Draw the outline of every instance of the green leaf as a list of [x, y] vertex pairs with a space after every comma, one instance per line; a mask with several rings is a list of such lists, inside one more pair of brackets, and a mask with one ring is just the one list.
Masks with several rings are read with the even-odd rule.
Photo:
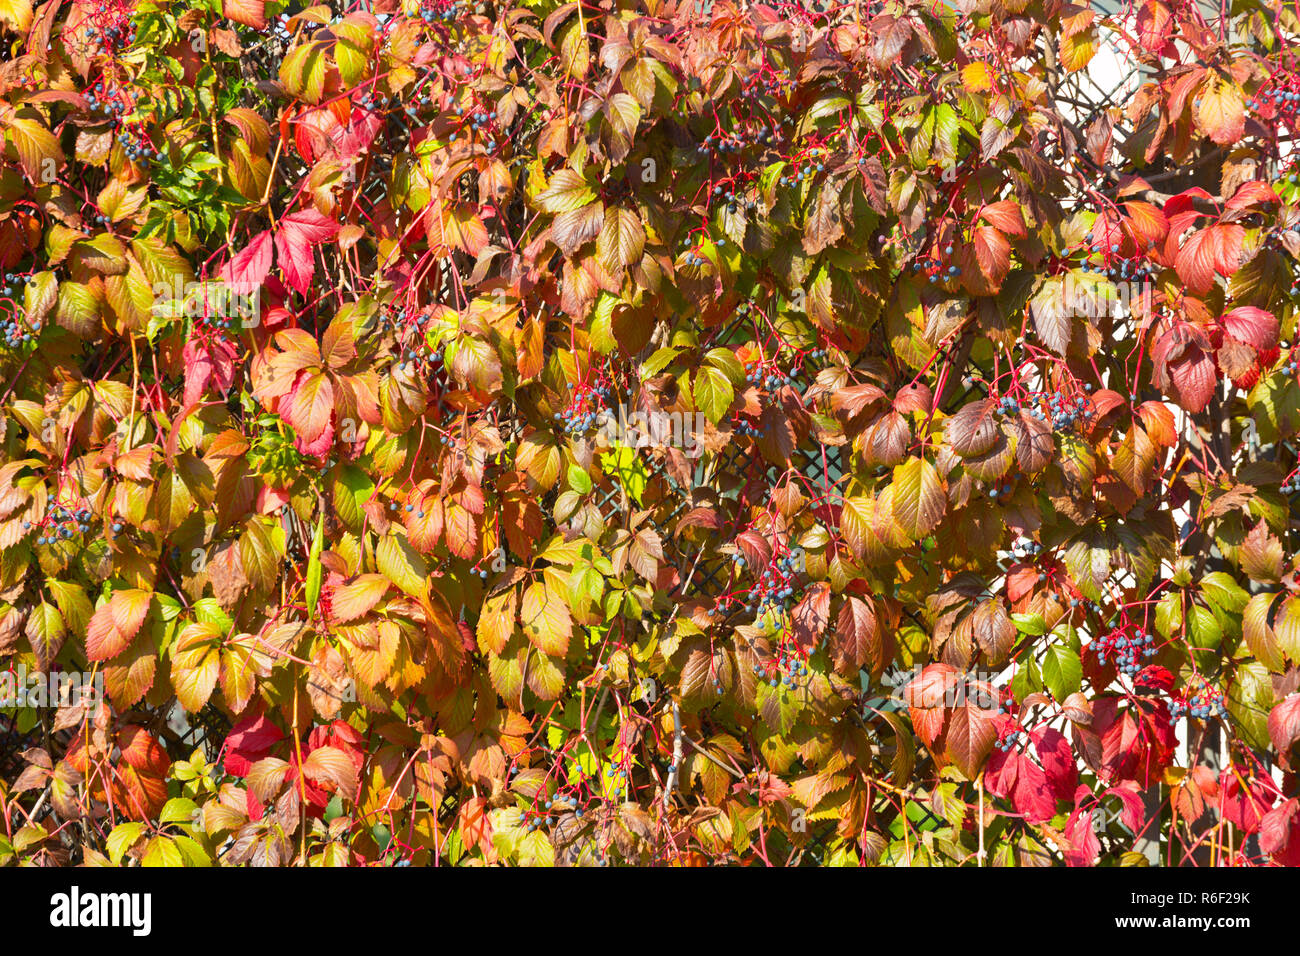
[[321, 562], [321, 555], [323, 550], [325, 514], [322, 509], [316, 526], [311, 547], [305, 583], [307, 604], [309, 612], [314, 615], [317, 607], [323, 579], [323, 570]]
[[193, 822], [193, 816], [198, 809], [198, 805], [193, 800], [183, 797], [176, 797], [167, 801], [159, 816], [159, 822], [165, 824], [179, 824], [188, 825]]
[[1224, 572], [1211, 572], [1203, 577], [1201, 581], [1202, 596], [1211, 604], [1230, 614], [1237, 615], [1243, 611], [1251, 595], [1238, 584], [1232, 576]]
[[125, 854], [138, 840], [145, 831], [145, 824], [141, 822], [127, 822], [117, 825], [108, 836], [105, 845], [109, 857], [115, 865], [120, 865]]
[[921, 458], [912, 458], [893, 469], [893, 513], [896, 523], [911, 540], [918, 541], [927, 535], [938, 525], [944, 514], [946, 506], [946, 497], [936, 469], [929, 461]]
[[63, 644], [67, 631], [64, 620], [58, 609], [43, 600], [32, 609], [27, 620], [25, 631], [36, 657], [40, 670], [48, 670]]
[[1017, 667], [1011, 683], [1011, 691], [1017, 701], [1023, 702], [1030, 694], [1043, 691], [1043, 680], [1037, 662], [1030, 659], [1025, 662], [1020, 663]]
[[1046, 633], [1046, 624], [1042, 615], [1037, 613], [1028, 614], [1014, 613], [1010, 617], [1019, 631], [1030, 636], [1040, 636]]
[[590, 475], [583, 469], [574, 463], [568, 466], [566, 477], [569, 487], [580, 494], [585, 495], [591, 492], [593, 486]]
[[1081, 688], [1082, 666], [1079, 654], [1075, 650], [1063, 645], [1051, 645], [1045, 652], [1042, 667], [1042, 680], [1057, 701], [1061, 701]]
[[745, 368], [734, 352], [728, 348], [719, 347], [711, 350], [706, 354], [705, 359], [708, 363], [721, 371], [726, 375], [733, 385], [738, 386], [744, 384], [745, 374]]
[[412, 596], [419, 597], [424, 594], [428, 568], [423, 558], [411, 545], [405, 537], [391, 534], [382, 537], [376, 550], [376, 562], [378, 569], [403, 591]]
[[696, 405], [715, 425], [720, 423], [734, 400], [734, 389], [726, 373], [714, 366], [703, 366], [697, 370], [693, 390]]
[[175, 868], [184, 866], [184, 858], [178, 846], [172, 838], [163, 836], [154, 836], [147, 845], [140, 865], [146, 867], [164, 867]]
[[552, 176], [547, 188], [536, 196], [534, 201], [543, 212], [555, 214], [581, 209], [595, 200], [596, 193], [581, 175], [568, 167], [562, 167]]

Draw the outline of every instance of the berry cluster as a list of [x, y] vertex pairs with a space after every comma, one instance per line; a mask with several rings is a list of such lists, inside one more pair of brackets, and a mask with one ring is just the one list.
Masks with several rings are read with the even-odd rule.
[[207, 285], [198, 293], [203, 296], [201, 313], [193, 315], [192, 333], [196, 339], [207, 343], [232, 341], [228, 333], [233, 327], [237, 327], [243, 321], [227, 314], [230, 310], [228, 296], [221, 294], [216, 302], [208, 298]]
[[824, 172], [823, 149], [814, 147], [810, 150], [803, 160], [796, 159], [787, 174], [780, 177], [777, 184], [782, 187], [791, 187], [797, 185], [806, 179], [810, 179], [817, 173]]
[[419, 14], [420, 18], [430, 24], [437, 22], [450, 22], [456, 20], [468, 5], [456, 0], [449, 3], [444, 0], [423, 0]]
[[1042, 553], [1043, 549], [1041, 543], [1031, 539], [1024, 543], [1018, 541], [1013, 544], [1011, 550], [1014, 557], [1028, 561], [1033, 561]]
[[1175, 696], [1170, 704], [1170, 713], [1175, 720], [1185, 716], [1202, 719], [1214, 717], [1223, 718], [1227, 716], [1227, 709], [1221, 692], [1201, 679], [1197, 680], [1187, 688], [1191, 693], [1185, 697]]
[[[753, 72], [742, 81], [742, 91], [751, 96], [760, 96], [765, 94], [771, 96], [779, 95], [784, 87], [789, 83], [788, 79], [781, 77], [769, 68], [764, 67]], [[760, 127], [759, 136], [764, 139], [769, 135], [766, 127]]]
[[[1093, 272], [1111, 279], [1128, 280], [1128, 279], [1141, 280], [1158, 274], [1158, 268], [1143, 259], [1129, 258], [1112, 259], [1108, 255], [1106, 263], [1095, 263], [1085, 260], [1079, 268], [1085, 273]], [[1119, 245], [1112, 244], [1110, 250], [1112, 254], [1119, 252]], [[1155, 243], [1151, 243], [1148, 248], [1153, 248]]]
[[602, 413], [606, 412], [611, 392], [611, 384], [606, 373], [600, 372], [592, 382], [585, 382], [576, 386], [569, 402], [562, 411], [554, 413], [553, 419], [562, 422], [564, 433], [573, 436], [585, 434], [602, 418]]
[[1028, 732], [1018, 727], [1013, 727], [998, 739], [994, 746], [1001, 752], [1006, 753], [1027, 745], [1031, 739]]
[[781, 369], [771, 360], [758, 359], [746, 365], [746, 383], [765, 389], [771, 392], [783, 387], [794, 385], [793, 377]]
[[1293, 75], [1286, 75], [1279, 78], [1280, 74], [1274, 74], [1274, 80], [1280, 84], [1269, 91], [1257, 91], [1256, 95], [1246, 102], [1247, 109], [1256, 110], [1270, 103], [1275, 110], [1293, 118], [1300, 107], [1300, 90], [1296, 90], [1297, 78]]
[[582, 819], [583, 811], [576, 796], [557, 794], [553, 797], [546, 799], [539, 810], [537, 803], [525, 814], [529, 821], [527, 828], [528, 832], [543, 827], [552, 827], [557, 821], [558, 813], [567, 810], [571, 811], [577, 819]]
[[[471, 573], [475, 574], [482, 580], [486, 580], [489, 574], [489, 569], [483, 565], [488, 561], [488, 558], [484, 558], [471, 567]], [[411, 506], [409, 504], [406, 509], [410, 510]], [[424, 517], [422, 512], [419, 517]]]
[[760, 428], [753, 425], [738, 412], [732, 414], [731, 424], [733, 432], [741, 437], [756, 439], [762, 438], [768, 431], [767, 427]]
[[[3, 334], [3, 344], [10, 349], [16, 349], [32, 341], [33, 337], [41, 332], [42, 322], [38, 320], [29, 327], [24, 326], [15, 312], [0, 317], [0, 334]], [[6, 298], [16, 296], [19, 291], [15, 283], [26, 284], [29, 277], [6, 272], [4, 286], [0, 291]]]
[[[1300, 358], [1297, 354], [1297, 351], [1291, 351], [1288, 355], [1287, 362], [1281, 366], [1280, 371], [1286, 375], [1294, 375], [1300, 368]], [[1300, 491], [1300, 481], [1292, 481], [1296, 488]], [[1285, 346], [1286, 343], [1281, 343]]]
[[725, 200], [728, 213], [735, 214], [742, 208], [751, 211], [756, 208], [757, 204], [756, 200], [737, 194], [734, 190], [725, 188], [722, 184], [714, 185], [712, 196], [713, 200]]
[[[1106, 238], [1098, 237], [1091, 231], [1084, 236], [1080, 249], [1084, 259], [1080, 267], [1084, 273], [1092, 272], [1113, 279], [1142, 279], [1156, 274], [1159, 270], [1142, 258], [1120, 256], [1121, 247], [1119, 243], [1114, 241], [1115, 232], [1110, 232]], [[1102, 259], [1100, 263], [1090, 261], [1093, 253], [1099, 253]], [[1146, 251], [1154, 250], [1155, 245], [1154, 241], [1148, 241]], [[1107, 237], [1112, 241], [1107, 244]]]
[[[768, 610], [775, 610], [781, 616], [787, 611], [799, 586], [798, 575], [801, 568], [802, 549], [796, 546], [784, 554], [775, 554], [757, 581], [745, 594], [745, 612], [762, 617]], [[744, 555], [738, 552], [732, 559], [738, 571], [746, 567]], [[724, 599], [725, 603], [739, 599], [733, 597]]]
[[404, 371], [410, 365], [427, 370], [442, 360], [442, 350], [431, 348], [426, 337], [430, 320], [428, 313], [390, 303], [378, 315], [377, 323], [379, 332], [391, 332], [398, 343], [397, 368]]
[[[481, 130], [487, 130], [493, 119], [491, 112], [476, 110], [469, 115], [468, 124], [468, 131], [471, 135]], [[462, 118], [462, 131], [466, 130], [464, 122], [465, 107], [457, 105], [454, 110], [456, 116]], [[496, 144], [495, 137], [489, 136], [486, 148], [490, 151], [495, 150]], [[457, 138], [457, 134], [453, 133], [450, 137], [451, 142]]]
[[[1086, 422], [1092, 418], [1093, 413], [1088, 399], [1081, 395], [1072, 396], [1060, 390], [1049, 394], [1044, 393], [1046, 409], [1035, 408], [1030, 411], [1030, 415], [1040, 421], [1045, 421], [1050, 415], [1053, 431], [1068, 431], [1081, 420]], [[1090, 391], [1092, 386], [1085, 386], [1085, 391]]]
[[[62, 505], [54, 505], [39, 526], [39, 533], [36, 541], [37, 545], [52, 545], [61, 540], [71, 539], [78, 534], [87, 534], [90, 529], [91, 510], [87, 507], [70, 508]], [[31, 526], [30, 522], [24, 522], [23, 527], [28, 530]]]
[[1002, 484], [994, 484], [988, 491], [988, 497], [995, 500], [999, 498], [1006, 498], [1013, 492], [1014, 486], [1008, 474]]
[[[111, 90], [105, 91], [104, 83], [100, 80], [86, 96], [87, 104], [93, 113], [103, 113], [116, 132], [117, 141], [131, 161], [146, 165], [161, 158], [161, 152], [155, 148], [140, 124], [128, 125], [124, 117], [135, 109], [139, 95]], [[107, 221], [102, 216], [98, 221]]]
[[32, 337], [32, 332], [20, 324], [16, 318], [10, 317], [0, 318], [0, 332], [4, 337], [4, 344], [7, 348], [14, 349], [30, 341]]
[[684, 263], [689, 266], [700, 267], [707, 265], [709, 261], [705, 257], [699, 254], [697, 250], [692, 244], [691, 237], [684, 238], [681, 246], [689, 248], [683, 258]]
[[117, 139], [129, 159], [142, 165], [146, 165], [161, 158], [161, 152], [153, 147], [152, 143], [139, 128], [123, 128], [118, 134]]
[[781, 685], [792, 688], [811, 675], [806, 662], [789, 649], [780, 648], [774, 660], [766, 668], [761, 664], [755, 664], [753, 669], [757, 676], [767, 679], [770, 687], [776, 688]]
[[19, 290], [16, 285], [18, 283], [25, 285], [30, 280], [30, 276], [26, 275], [10, 273], [6, 273], [4, 277], [4, 284], [0, 291], [6, 297], [16, 295]]
[[413, 119], [417, 119], [421, 111], [428, 108], [431, 104], [431, 99], [427, 92], [416, 97], [412, 97], [410, 104], [405, 107], [403, 111], [408, 118]]
[[[912, 263], [912, 271], [916, 273], [925, 272], [928, 276], [928, 280], [932, 285], [942, 281], [952, 281], [961, 276], [961, 267], [952, 263], [946, 263], [937, 257], [923, 256]], [[943, 257], [952, 257], [955, 248], [949, 244], [943, 248]]]
[[631, 764], [631, 754], [613, 754], [614, 770], [610, 773], [614, 780], [612, 790], [612, 796], [616, 799], [621, 799], [628, 791], [630, 787], [629, 774], [629, 768]]
[[119, 1], [111, 3], [100, 3], [97, 8], [92, 8], [86, 32], [92, 54], [106, 52], [111, 54], [119, 52], [132, 44], [136, 37], [136, 27], [131, 21], [131, 4]]
[[1142, 628], [1137, 628], [1130, 637], [1123, 629], [1117, 628], [1108, 634], [1096, 639], [1089, 645], [1096, 655], [1098, 663], [1104, 666], [1110, 658], [1119, 672], [1131, 676], [1136, 675], [1144, 666], [1142, 662], [1155, 654], [1154, 638]]

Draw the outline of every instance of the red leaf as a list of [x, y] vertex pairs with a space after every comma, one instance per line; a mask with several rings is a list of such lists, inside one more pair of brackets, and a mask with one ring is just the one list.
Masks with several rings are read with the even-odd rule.
[[284, 733], [263, 713], [254, 713], [245, 717], [233, 726], [225, 741], [225, 770], [239, 778], [247, 775], [253, 763], [270, 754], [273, 745], [284, 737]]
[[1278, 343], [1279, 322], [1272, 313], [1250, 306], [1241, 306], [1222, 316], [1222, 324], [1226, 332], [1234, 338], [1261, 351], [1271, 348]]
[[1009, 602], [1014, 606], [1023, 598], [1033, 592], [1038, 582], [1038, 568], [1034, 565], [1019, 563], [1008, 569], [1006, 580], [1006, 595]]
[[1261, 820], [1259, 834], [1259, 843], [1261, 850], [1274, 857], [1275, 862], [1285, 866], [1300, 866], [1300, 836], [1297, 832], [1300, 828], [1300, 803], [1293, 797], [1267, 813]]
[[1212, 396], [1217, 380], [1217, 369], [1205, 332], [1189, 322], [1178, 322], [1163, 334], [1152, 349], [1155, 385], [1171, 393], [1180, 406], [1194, 413], [1201, 411]]
[[996, 729], [993, 719], [993, 713], [977, 706], [969, 699], [965, 699], [950, 714], [946, 736], [946, 753], [953, 762], [968, 778], [973, 779], [977, 776], [996, 739]]
[[[995, 797], [1006, 798], [1013, 793], [1022, 757], [1018, 749], [1013, 747], [1005, 751], [1000, 748], [995, 748], [989, 759], [985, 769], [984, 778], [986, 789]], [[1009, 724], [1010, 720], [1004, 716], [998, 720], [1000, 726], [1004, 721]]]
[[265, 29], [267, 25], [265, 13], [265, 0], [223, 0], [223, 14], [230, 20], [261, 30]]
[[315, 265], [313, 251], [314, 246], [333, 237], [340, 228], [338, 223], [326, 217], [314, 208], [309, 208], [290, 215], [281, 221], [275, 240], [278, 262], [288, 284], [302, 294], [306, 294], [313, 276]]
[[1093, 866], [1100, 853], [1101, 846], [1092, 826], [1092, 812], [1076, 810], [1069, 818], [1063, 832], [1070, 845], [1064, 853], [1067, 866]]
[[947, 442], [958, 455], [965, 457], [982, 455], [991, 450], [1002, 437], [996, 416], [997, 406], [992, 397], [966, 404], [944, 423], [944, 436]]
[[1216, 366], [1212, 356], [1197, 349], [1197, 353], [1171, 367], [1178, 403], [1187, 410], [1194, 413], [1201, 412], [1213, 395], [1216, 382]]
[[1120, 817], [1121, 822], [1135, 834], [1141, 833], [1144, 822], [1145, 808], [1136, 784], [1130, 782], [1110, 788], [1105, 791], [1105, 796], [1115, 796], [1119, 798], [1123, 806]]
[[745, 557], [746, 561], [751, 568], [761, 569], [766, 567], [771, 561], [772, 554], [770, 542], [757, 531], [753, 529], [748, 529], [736, 537], [736, 544]]
[[1123, 203], [1128, 216], [1123, 223], [1140, 250], [1147, 248], [1149, 244], [1163, 242], [1168, 232], [1170, 224], [1164, 213], [1150, 203], [1139, 201], [1131, 201]]
[[1213, 234], [1215, 242], [1215, 269], [1221, 276], [1228, 277], [1232, 275], [1240, 268], [1243, 242], [1245, 233], [1243, 227], [1234, 223], [1220, 223], [1209, 227], [1207, 231]]
[[289, 393], [279, 401], [278, 410], [283, 417], [306, 443], [311, 443], [324, 433], [330, 423], [334, 402], [334, 390], [329, 378], [318, 372], [304, 370], [298, 372], [294, 384]]
[[234, 359], [236, 355], [235, 343], [222, 339], [215, 339], [208, 342], [192, 340], [184, 345], [183, 356], [185, 366], [183, 402], [188, 405], [198, 402], [211, 383], [219, 390], [224, 391], [230, 388], [234, 378]]
[[221, 275], [224, 281], [238, 291], [250, 290], [260, 288], [270, 271], [272, 263], [272, 238], [269, 230], [263, 230], [223, 267]]
[[1236, 772], [1230, 767], [1222, 772], [1220, 779], [1220, 813], [1223, 819], [1237, 827], [1247, 835], [1258, 831], [1261, 821], [1275, 802], [1275, 796], [1259, 781], [1249, 782], [1244, 789]]
[[1010, 264], [1010, 245], [1005, 236], [992, 226], [979, 226], [974, 229], [974, 249], [980, 269], [994, 287], [999, 286], [1008, 273]]
[[1149, 0], [1137, 14], [1137, 30], [1138, 40], [1142, 47], [1152, 53], [1161, 54], [1170, 42], [1174, 27], [1173, 15], [1166, 5], [1155, 0]]
[[934, 663], [927, 666], [903, 688], [902, 695], [909, 708], [909, 713], [913, 726], [927, 747], [933, 748], [943, 735], [946, 716], [945, 702], [951, 699], [958, 679], [956, 670], [947, 664]]
[[1206, 293], [1213, 284], [1218, 252], [1215, 235], [1207, 227], [1192, 234], [1178, 251], [1175, 261], [1175, 270], [1191, 291], [1199, 295]]
[[837, 658], [851, 664], [854, 669], [870, 664], [872, 670], [880, 661], [881, 655], [880, 630], [877, 618], [871, 603], [853, 595], [848, 595], [837, 616], [835, 653]]
[[1057, 799], [1069, 800], [1078, 785], [1078, 774], [1077, 765], [1068, 740], [1060, 731], [1050, 727], [1044, 727], [1030, 732], [1039, 759], [1051, 788]]
[[127, 726], [119, 733], [117, 741], [123, 762], [141, 773], [156, 777], [162, 777], [167, 774], [171, 763], [165, 750], [153, 736], [143, 728], [138, 726]]
[[109, 602], [98, 608], [88, 623], [86, 637], [86, 652], [89, 660], [100, 661], [112, 659], [127, 649], [142, 625], [151, 604], [151, 593], [141, 590], [129, 589], [114, 593]]
[[1255, 205], [1279, 203], [1280, 199], [1269, 184], [1262, 181], [1255, 180], [1241, 184], [1225, 205], [1225, 209], [1230, 211], [1243, 210]]
[[1292, 693], [1273, 708], [1268, 717], [1268, 728], [1271, 739], [1280, 754], [1285, 755], [1300, 736], [1300, 693]]
[[1168, 669], [1159, 665], [1148, 665], [1135, 677], [1134, 682], [1136, 686], [1168, 691], [1174, 687], [1174, 676]]
[[983, 207], [978, 216], [1001, 232], [1005, 234], [1023, 238], [1027, 233], [1021, 209], [1018, 203], [1009, 199], [992, 203]]
[[1026, 822], [1030, 824], [1041, 823], [1051, 818], [1056, 812], [1056, 800], [1046, 774], [1031, 760], [1022, 757], [1020, 764], [1012, 802], [1017, 811], [1023, 815]]
[[334, 443], [335, 432], [332, 419], [328, 419], [324, 429], [313, 439], [308, 440], [301, 434], [296, 434], [294, 444], [296, 449], [305, 456], [319, 459], [323, 459]]

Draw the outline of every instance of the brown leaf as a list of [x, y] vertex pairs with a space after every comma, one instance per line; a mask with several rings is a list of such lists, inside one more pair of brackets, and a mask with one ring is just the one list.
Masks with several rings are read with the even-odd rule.
[[214, 548], [213, 555], [207, 565], [208, 578], [213, 588], [214, 595], [223, 608], [230, 610], [235, 609], [246, 592], [249, 584], [242, 565], [241, 550], [237, 541], [229, 540], [221, 543]]

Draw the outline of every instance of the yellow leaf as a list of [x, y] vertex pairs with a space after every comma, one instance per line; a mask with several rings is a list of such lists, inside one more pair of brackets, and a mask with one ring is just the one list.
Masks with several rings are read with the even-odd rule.
[[969, 92], [981, 92], [991, 90], [993, 77], [988, 65], [983, 62], [978, 61], [967, 64], [961, 71], [962, 83]]
[[16, 33], [25, 33], [29, 30], [33, 16], [33, 7], [30, 0], [0, 0], [0, 20], [10, 27]]
[[1062, 36], [1060, 46], [1060, 61], [1068, 72], [1077, 72], [1087, 66], [1096, 52], [1097, 40], [1097, 33], [1095, 27], [1091, 27], [1070, 36]]

